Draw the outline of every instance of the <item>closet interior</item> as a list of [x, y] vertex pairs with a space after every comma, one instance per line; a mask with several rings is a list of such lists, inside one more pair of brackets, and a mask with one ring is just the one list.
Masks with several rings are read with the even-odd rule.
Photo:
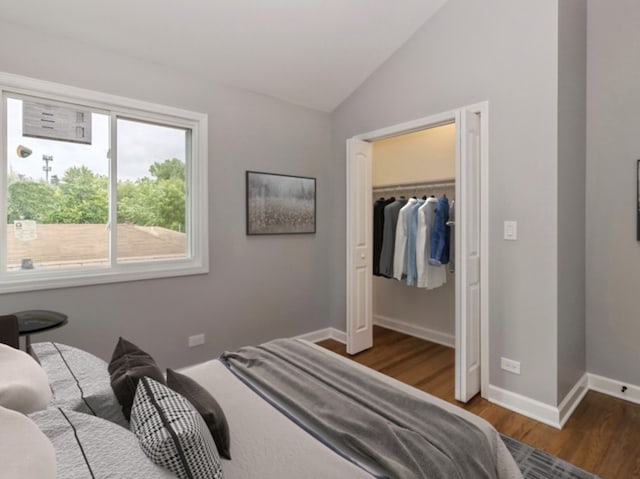
[[[380, 207], [384, 215], [384, 204], [381, 198], [386, 200], [404, 198], [419, 209], [423, 208], [421, 199], [433, 196], [438, 200], [446, 196], [449, 207], [455, 204], [455, 124], [448, 124], [373, 142], [372, 154], [372, 209], [374, 216], [374, 260], [372, 288], [374, 324], [449, 346], [455, 347], [455, 246], [454, 241], [455, 225], [448, 230], [451, 234], [449, 243], [451, 262], [425, 272], [420, 275], [420, 261], [416, 271], [410, 267], [402, 273], [398, 272], [396, 261], [394, 274], [389, 277], [388, 263], [389, 231], [375, 232], [379, 227]], [[405, 248], [404, 257], [414, 258], [416, 249], [425, 243], [420, 230], [425, 226], [424, 221], [417, 225], [417, 242], [406, 239], [406, 234], [396, 233], [396, 238], [406, 242], [402, 245], [393, 244], [393, 253], [399, 247]], [[425, 274], [430, 280], [424, 283]]]

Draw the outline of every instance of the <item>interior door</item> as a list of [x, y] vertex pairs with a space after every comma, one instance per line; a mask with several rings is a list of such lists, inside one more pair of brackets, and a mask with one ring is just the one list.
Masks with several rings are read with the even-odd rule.
[[460, 114], [459, 129], [459, 145], [460, 151], [456, 168], [456, 193], [455, 218], [456, 266], [456, 289], [455, 366], [456, 370], [455, 397], [458, 401], [467, 402], [481, 390], [480, 349], [480, 233], [480, 118], [477, 114], [464, 110]]
[[354, 354], [371, 347], [373, 343], [372, 286], [372, 256], [371, 163], [372, 147], [370, 143], [357, 139], [349, 139], [348, 143], [347, 184], [347, 219], [347, 353]]

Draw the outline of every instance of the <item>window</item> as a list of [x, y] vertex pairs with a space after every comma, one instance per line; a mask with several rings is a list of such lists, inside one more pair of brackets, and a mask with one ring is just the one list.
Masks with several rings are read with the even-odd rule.
[[7, 221], [0, 221], [0, 237], [5, 239], [0, 245], [0, 292], [20, 291], [203, 273], [208, 272], [207, 179], [207, 120], [206, 115], [13, 76], [0, 74], [0, 88], [2, 96], [2, 163], [0, 169], [0, 208]]

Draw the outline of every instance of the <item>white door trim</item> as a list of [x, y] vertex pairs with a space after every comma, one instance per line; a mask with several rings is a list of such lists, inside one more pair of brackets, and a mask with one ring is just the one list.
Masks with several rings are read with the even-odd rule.
[[[352, 138], [370, 142], [422, 130], [433, 127], [454, 123], [456, 119], [456, 114], [460, 109], [456, 109], [403, 123], [380, 129], [354, 136]], [[472, 108], [467, 106], [467, 109]]]
[[[357, 135], [352, 138], [369, 142], [455, 122], [460, 113], [465, 110], [479, 114], [481, 119], [481, 158], [480, 163], [481, 201], [482, 207], [480, 212], [481, 244], [481, 257], [480, 261], [481, 277], [480, 335], [481, 339], [481, 397], [487, 397], [489, 386], [489, 207], [489, 147], [488, 143], [489, 113], [489, 104], [485, 101], [403, 123]], [[351, 211], [347, 207], [347, 238], [351, 237], [350, 228], [354, 224], [351, 217]], [[351, 185], [347, 178], [347, 197], [349, 197]], [[347, 255], [350, 255], [350, 248], [347, 244]], [[346, 294], [350, 293], [348, 283]]]
[[490, 317], [489, 300], [490, 279], [489, 270], [489, 237], [490, 214], [489, 163], [489, 103], [485, 101], [465, 108], [480, 115], [480, 140], [481, 144], [480, 173], [481, 204], [480, 217], [480, 245], [481, 259], [480, 263], [481, 273], [481, 317], [480, 321], [481, 347], [481, 396], [485, 398], [489, 395], [489, 376], [490, 362], [489, 321]]

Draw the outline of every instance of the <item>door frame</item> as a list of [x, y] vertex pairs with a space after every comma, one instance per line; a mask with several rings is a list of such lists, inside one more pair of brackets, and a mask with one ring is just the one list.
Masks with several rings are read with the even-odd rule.
[[[351, 139], [371, 142], [452, 123], [456, 123], [456, 165], [459, 165], [464, 139], [460, 137], [460, 117], [465, 112], [471, 112], [480, 115], [480, 195], [481, 199], [480, 218], [480, 281], [481, 287], [480, 324], [481, 396], [486, 398], [489, 388], [489, 249], [489, 226], [490, 214], [488, 205], [490, 197], [489, 180], [489, 102], [485, 101], [452, 110], [383, 128], [354, 136]], [[347, 278], [351, 277], [349, 269], [355, 259], [351, 241], [355, 220], [352, 216], [352, 205], [347, 200], [346, 225], [347, 238], [346, 253]], [[349, 141], [347, 141], [347, 192], [347, 198], [351, 198], [351, 191], [355, 186], [356, 179], [351, 176], [351, 158], [349, 154]], [[352, 303], [351, 281], [347, 281], [346, 288], [347, 306]], [[366, 168], [365, 184], [371, 184], [371, 168]], [[351, 329], [349, 309], [346, 313], [347, 331]], [[370, 227], [368, 243], [371, 244], [372, 234]], [[456, 190], [458, 190], [460, 181], [456, 181]], [[460, 368], [455, 368], [457, 377]], [[456, 377], [456, 385], [460, 378]], [[457, 239], [462, 235], [456, 234]], [[455, 311], [459, 309], [458, 303]]]

